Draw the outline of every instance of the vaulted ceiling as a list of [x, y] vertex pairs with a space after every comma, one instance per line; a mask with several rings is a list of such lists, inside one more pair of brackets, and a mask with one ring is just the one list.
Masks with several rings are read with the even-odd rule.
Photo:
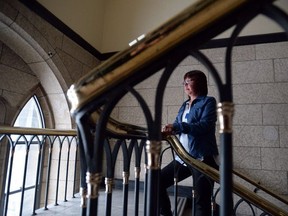
[[[171, 0], [147, 0], [143, 1], [137, 0], [65, 0], [35, 0], [37, 3], [45, 8], [66, 25], [101, 53], [113, 52], [125, 49], [129, 42], [141, 35], [151, 31], [192, 4], [197, 0], [183, 0], [179, 1]], [[249, 26], [244, 31], [241, 35], [249, 35], [273, 33], [282, 31], [283, 30], [266, 18], [260, 16]], [[288, 0], [279, 0], [274, 3], [288, 13]], [[224, 34], [219, 37], [226, 37]]]

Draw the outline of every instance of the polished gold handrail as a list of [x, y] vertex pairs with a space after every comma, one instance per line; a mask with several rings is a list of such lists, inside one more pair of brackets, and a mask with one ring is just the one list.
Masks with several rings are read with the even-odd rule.
[[[115, 119], [111, 117], [109, 117], [107, 122], [106, 129], [107, 132], [110, 132], [116, 136], [125, 136], [141, 138], [146, 138], [148, 133], [147, 128], [142, 127], [126, 123], [120, 122]], [[92, 113], [90, 118], [91, 118], [92, 123], [96, 124], [101, 114], [102, 109], [97, 109], [96, 111]]]
[[56, 129], [38, 128], [19, 127], [13, 127], [0, 125], [0, 135], [3, 134], [10, 134], [29, 135], [50, 135], [57, 136], [55, 135], [64, 136], [76, 136], [77, 134], [76, 130], [62, 130]]
[[[52, 135], [71, 136], [75, 136], [77, 135], [77, 131], [73, 129], [69, 130], [50, 129], [44, 128], [39, 128], [17, 127], [12, 127], [8, 126], [0, 125], [0, 135], [3, 134], [9, 134], [30, 135]], [[111, 117], [109, 117], [107, 122], [106, 131], [111, 133], [117, 136], [133, 137], [142, 138], [146, 138], [147, 136], [147, 129], [143, 127], [138, 126], [126, 123], [120, 122]], [[91, 121], [95, 124], [99, 118], [101, 110], [97, 110], [91, 114]]]
[[288, 205], [288, 200], [281, 196], [280, 196], [269, 189], [261, 185], [260, 186], [260, 182], [257, 182], [253, 180], [245, 175], [235, 170], [232, 170], [233, 174], [237, 175], [237, 176], [253, 185], [259, 189], [263, 191], [280, 201]]
[[[214, 24], [220, 21], [228, 15], [238, 10], [246, 4], [251, 3], [251, 0], [201, 0], [189, 7], [181, 13], [169, 20], [161, 26], [147, 35], [135, 45], [120, 52], [119, 52], [95, 68], [77, 82], [71, 86], [67, 93], [71, 106], [71, 113], [73, 114], [90, 102], [112, 89], [124, 80], [136, 74], [139, 70], [166, 53], [173, 48], [179, 45], [188, 39], [192, 39], [200, 35], [204, 30], [208, 29]], [[210, 39], [216, 35], [212, 35], [211, 34]]]
[[[209, 166], [202, 162], [191, 157], [188, 152], [184, 149], [177, 137], [173, 135], [165, 136], [163, 133], [163, 139], [169, 142], [172, 147], [185, 163], [189, 164], [215, 181], [219, 183], [220, 179], [219, 171]], [[288, 212], [282, 209], [270, 202], [259, 196], [255, 193], [243, 186], [236, 182], [233, 182], [233, 192], [264, 211], [268, 213], [273, 215], [286, 216], [288, 215]], [[253, 181], [249, 182], [252, 183]], [[247, 177], [244, 178], [247, 179]], [[243, 176], [245, 175], [240, 175]]]

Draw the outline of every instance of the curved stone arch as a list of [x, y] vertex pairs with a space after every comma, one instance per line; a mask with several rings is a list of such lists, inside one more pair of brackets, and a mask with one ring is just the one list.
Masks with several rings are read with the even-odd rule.
[[[15, 123], [16, 119], [23, 108], [31, 98], [31, 97], [36, 96], [44, 118], [45, 127], [48, 128], [53, 128], [55, 124], [55, 119], [54, 121], [53, 113], [51, 109], [51, 105], [49, 104], [49, 100], [47, 100], [45, 92], [41, 85], [39, 84], [30, 91], [29, 94], [25, 95], [25, 97], [21, 102], [20, 109], [15, 110], [12, 121], [8, 121], [11, 122], [11, 126], [12, 125]], [[1, 102], [1, 96], [0, 98], [0, 104]], [[1, 106], [0, 109], [1, 111]], [[0, 117], [1, 119], [1, 114]], [[0, 123], [1, 125], [1, 121]]]
[[[70, 114], [69, 105], [66, 96], [66, 92], [68, 88], [66, 83], [67, 83], [61, 75], [61, 71], [59, 70], [57, 65], [62, 63], [60, 59], [55, 56], [53, 58], [41, 47], [39, 43], [35, 40], [22, 28], [16, 23], [2, 13], [0, 17], [0, 40], [24, 60], [30, 68], [35, 74], [39, 80], [42, 87], [45, 93], [44, 97], [47, 99], [52, 111], [53, 120], [54, 124], [54, 128], [66, 129], [72, 127], [71, 115]], [[47, 41], [43, 37], [41, 43], [45, 42], [44, 43], [53, 50]], [[72, 82], [69, 79], [68, 83]], [[22, 99], [27, 101], [27, 98]], [[57, 62], [56, 64], [54, 60]]]

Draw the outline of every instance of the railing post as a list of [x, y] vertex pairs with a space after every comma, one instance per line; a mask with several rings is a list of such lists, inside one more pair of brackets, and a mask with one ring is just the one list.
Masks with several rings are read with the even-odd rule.
[[148, 161], [147, 162], [148, 177], [147, 198], [146, 203], [147, 207], [146, 216], [157, 216], [159, 212], [159, 189], [160, 167], [160, 161], [161, 145], [161, 141], [149, 141], [149, 139], [146, 143], [146, 147], [147, 157]]
[[105, 181], [105, 185], [106, 201], [106, 216], [110, 216], [112, 211], [111, 212], [112, 206], [112, 194], [113, 182], [113, 178], [107, 178], [106, 176]]
[[139, 197], [140, 181], [140, 174], [141, 168], [139, 167], [135, 167], [135, 190], [134, 197], [135, 195], [134, 205], [135, 209], [134, 214], [136, 216], [138, 216], [139, 210]]
[[102, 173], [93, 173], [87, 172], [86, 175], [87, 189], [88, 195], [87, 193], [88, 202], [87, 209], [89, 213], [89, 215], [97, 215], [98, 207], [98, 202], [99, 190], [102, 177]]
[[127, 215], [128, 207], [127, 209], [128, 205], [128, 188], [129, 174], [130, 176], [129, 172], [127, 172], [123, 171], [122, 175], [123, 179], [123, 216], [126, 215]]
[[53, 144], [50, 144], [49, 147], [48, 160], [46, 181], [45, 194], [45, 198], [44, 209], [47, 210], [48, 210], [48, 200], [49, 190], [50, 176], [51, 168], [52, 158]]
[[87, 202], [87, 189], [82, 187], [81, 186], [80, 191], [81, 202], [80, 206], [82, 211], [81, 215], [84, 216], [86, 216]]
[[234, 109], [234, 104], [231, 102], [225, 102], [218, 104], [218, 114], [220, 126], [221, 145], [220, 150], [221, 148], [220, 174], [221, 199], [220, 216], [229, 216], [233, 215], [233, 203], [232, 188], [233, 184], [232, 179], [232, 169], [233, 165], [232, 150], [232, 120]]

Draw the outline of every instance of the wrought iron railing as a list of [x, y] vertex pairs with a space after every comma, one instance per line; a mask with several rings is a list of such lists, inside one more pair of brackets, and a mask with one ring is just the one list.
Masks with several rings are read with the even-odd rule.
[[77, 163], [79, 163], [78, 154], [78, 149], [77, 134], [75, 130], [60, 130], [44, 129], [22, 128], [0, 126], [1, 173], [0, 180], [1, 184], [0, 193], [1, 197], [0, 210], [0, 215], [27, 215], [36, 214], [36, 209], [43, 208], [48, 209], [47, 205], [53, 203], [58, 206], [58, 201], [61, 197], [62, 201], [67, 201], [67, 195], [72, 197], [79, 192], [79, 168], [77, 172]]
[[[0, 140], [1, 152], [4, 145], [10, 148], [9, 161], [3, 170], [7, 173], [6, 180], [1, 177], [6, 183], [6, 188], [2, 195], [4, 201], [1, 215], [9, 215], [14, 213], [8, 211], [9, 201], [7, 194], [11, 195], [20, 192], [21, 198], [18, 204], [19, 210], [18, 215], [36, 214], [36, 209], [41, 208], [47, 209], [48, 199], [56, 205], [58, 205], [58, 198], [61, 192], [63, 201], [67, 201], [68, 181], [70, 181], [72, 196], [76, 193], [78, 193], [77, 184], [79, 184], [79, 173], [76, 168], [77, 162], [77, 152], [76, 131], [72, 130], [68, 131], [2, 127], [0, 130], [1, 138]], [[147, 163], [147, 158], [145, 153], [146, 137], [146, 132], [145, 128], [124, 124], [109, 117], [109, 129], [106, 130], [111, 135], [117, 136], [117, 139], [106, 139], [104, 143], [105, 155], [103, 176], [106, 189], [106, 205], [104, 211], [102, 206], [102, 213], [106, 215], [115, 215], [112, 209], [113, 191], [115, 187], [122, 190], [122, 210], [121, 215], [129, 215], [128, 206], [128, 201], [129, 191], [134, 190], [133, 215], [145, 215], [146, 209], [139, 209], [139, 206], [145, 206], [143, 202], [140, 198], [140, 193], [147, 191], [147, 171], [145, 165], [143, 173], [140, 166]], [[263, 211], [262, 215], [287, 215], [285, 211], [257, 195], [255, 191], [250, 191], [236, 182], [233, 186], [233, 191], [242, 198], [233, 206], [233, 212], [237, 212], [243, 203], [248, 203], [250, 207], [250, 215], [256, 215], [254, 210], [256, 206]], [[17, 145], [25, 145], [26, 157], [30, 154], [36, 155], [36, 167], [29, 171], [29, 167], [26, 162], [21, 164], [26, 170], [20, 182], [25, 185], [25, 180], [30, 172], [35, 172], [33, 182], [38, 183], [33, 186], [23, 186], [19, 191], [11, 191], [10, 188], [12, 176], [11, 175], [13, 164], [22, 161], [13, 159], [17, 153]], [[161, 163], [161, 158], [168, 148], [176, 152], [188, 164], [189, 164], [217, 182], [219, 182], [219, 172], [203, 163], [190, 157], [188, 153], [184, 150], [177, 137], [173, 136], [162, 137], [171, 145], [162, 150], [159, 160]], [[288, 201], [270, 191], [266, 188], [260, 187], [260, 185], [244, 175], [232, 170], [236, 175], [255, 186], [255, 188], [259, 188], [287, 205]], [[174, 187], [174, 211], [180, 214], [178, 194], [178, 182], [176, 181]], [[49, 183], [53, 172], [56, 180], [56, 190], [55, 194], [49, 194]], [[86, 192], [82, 190], [82, 214], [86, 216]], [[33, 190], [34, 196], [34, 201], [25, 199], [25, 192], [29, 190]], [[215, 206], [220, 187], [215, 192], [212, 198], [212, 204]], [[63, 188], [65, 190], [60, 192], [58, 190], [60, 183], [60, 169], [62, 173]], [[36, 154], [28, 149], [33, 145], [37, 145], [37, 149]], [[52, 165], [53, 155], [55, 155], [56, 164], [54, 171]], [[40, 195], [41, 192], [45, 194], [41, 206]], [[129, 175], [133, 167], [135, 172], [134, 178]], [[41, 165], [47, 164], [45, 178], [44, 169]], [[23, 203], [29, 204], [23, 212]], [[61, 160], [61, 155], [67, 154], [64, 160]], [[68, 168], [70, 162], [75, 169]], [[98, 115], [94, 115], [93, 121], [96, 121]], [[48, 147], [49, 151], [45, 153], [45, 147]], [[122, 172], [123, 179], [118, 179]], [[72, 180], [67, 178], [73, 174]], [[121, 160], [123, 166], [118, 166]], [[64, 152], [64, 145], [68, 146]], [[119, 184], [115, 182], [121, 182], [122, 189]], [[57, 151], [56, 145], [60, 147]], [[128, 136], [130, 139], [123, 138]], [[189, 193], [193, 194], [192, 189]], [[42, 156], [46, 154], [46, 158]]]
[[[153, 216], [158, 214], [158, 195], [159, 173], [160, 169], [159, 160], [162, 139], [161, 130], [163, 98], [165, 87], [171, 75], [180, 62], [189, 55], [196, 58], [203, 64], [214, 79], [219, 94], [220, 102], [218, 106], [218, 113], [220, 125], [220, 136], [221, 162], [220, 171], [221, 215], [232, 215], [233, 209], [233, 203], [232, 190], [233, 186], [232, 175], [232, 120], [234, 109], [232, 86], [232, 71], [231, 62], [233, 45], [241, 31], [257, 14], [262, 14], [278, 23], [284, 30], [288, 32], [288, 20], [287, 15], [274, 5], [272, 0], [203, 0], [196, 3], [160, 27], [145, 36], [141, 41], [129, 48], [115, 55], [82, 78], [70, 88], [68, 94], [72, 107], [71, 112], [76, 121], [80, 138], [80, 149], [82, 149], [82, 171], [87, 173], [86, 182], [82, 181], [81, 185], [84, 189], [88, 188], [87, 212], [91, 215], [97, 215], [97, 205], [99, 186], [102, 176], [102, 153], [105, 147], [104, 143], [108, 135], [105, 131], [108, 124], [108, 118], [119, 100], [129, 91], [138, 101], [146, 118], [147, 128], [147, 140], [145, 145], [147, 157], [146, 165], [147, 169], [147, 178], [145, 178], [145, 215]], [[225, 69], [225, 80], [221, 79], [219, 73], [207, 57], [199, 50], [204, 44], [232, 26], [236, 26], [227, 42]], [[163, 68], [163, 73], [157, 85], [154, 110], [150, 110], [147, 103], [134, 87], [137, 84], [159, 71]], [[91, 115], [101, 107], [101, 114], [93, 128], [97, 128], [92, 135], [91, 130]]]
[[[134, 183], [134, 215], [138, 215], [141, 213], [147, 214], [147, 208], [143, 202], [144, 209], [139, 210], [139, 193], [141, 190], [146, 198], [148, 174], [147, 173], [147, 163], [148, 159], [145, 153], [145, 148], [147, 136], [147, 131], [145, 128], [127, 124], [117, 121], [110, 117], [107, 122], [107, 132], [110, 136], [119, 137], [116, 139], [106, 139], [104, 143], [105, 155], [104, 165], [106, 171], [103, 175], [103, 179], [105, 176], [106, 196], [106, 202], [105, 215], [112, 215], [116, 213], [111, 212], [112, 206], [112, 202], [113, 186], [115, 181], [119, 181], [116, 175], [119, 168], [122, 172], [123, 178], [121, 183], [123, 184], [123, 207], [122, 215], [128, 215], [128, 193], [129, 189]], [[235, 170], [232, 170], [233, 175], [238, 176], [242, 183], [233, 182], [232, 188], [233, 194], [239, 196], [238, 200], [233, 206], [232, 215], [238, 215], [236, 214], [246, 203], [246, 214], [255, 216], [261, 214], [262, 216], [267, 215], [286, 215], [288, 214], [285, 210], [259, 195], [256, 193], [260, 190], [280, 202], [284, 205], [288, 205], [288, 200], [267, 188], [262, 186], [257, 182], [245, 175]], [[195, 168], [216, 182], [220, 183], [220, 176], [218, 171], [202, 162], [191, 157], [182, 146], [177, 137], [173, 135], [167, 136], [162, 134], [163, 141], [167, 141], [169, 145], [161, 150], [157, 163], [161, 166], [162, 157], [165, 153], [169, 149], [179, 155], [184, 162]], [[180, 215], [178, 209], [179, 200], [178, 197], [178, 188], [177, 175], [176, 173], [173, 192], [174, 198], [174, 215]], [[214, 193], [211, 199], [213, 215], [217, 215], [219, 210], [216, 209], [220, 186]], [[84, 189], [82, 195], [82, 214], [86, 216], [87, 190]], [[93, 113], [93, 122], [98, 122], [101, 113], [98, 109], [97, 114]], [[133, 166], [132, 161], [134, 165], [135, 174], [134, 179], [130, 180], [130, 171]], [[123, 166], [116, 165], [119, 163], [119, 153], [120, 155], [122, 149]], [[193, 186], [185, 189], [191, 189], [190, 194], [193, 210]], [[141, 169], [141, 163], [145, 164], [142, 176], [142, 182], [140, 181]], [[254, 190], [248, 189], [247, 186], [243, 186], [245, 182], [253, 186]], [[86, 189], [86, 183], [81, 186]], [[141, 189], [140, 184], [144, 184]], [[140, 157], [144, 154], [144, 158]], [[257, 214], [255, 209], [258, 209]], [[118, 171], [118, 178], [120, 176]], [[83, 177], [83, 183], [84, 181], [84, 174]]]

